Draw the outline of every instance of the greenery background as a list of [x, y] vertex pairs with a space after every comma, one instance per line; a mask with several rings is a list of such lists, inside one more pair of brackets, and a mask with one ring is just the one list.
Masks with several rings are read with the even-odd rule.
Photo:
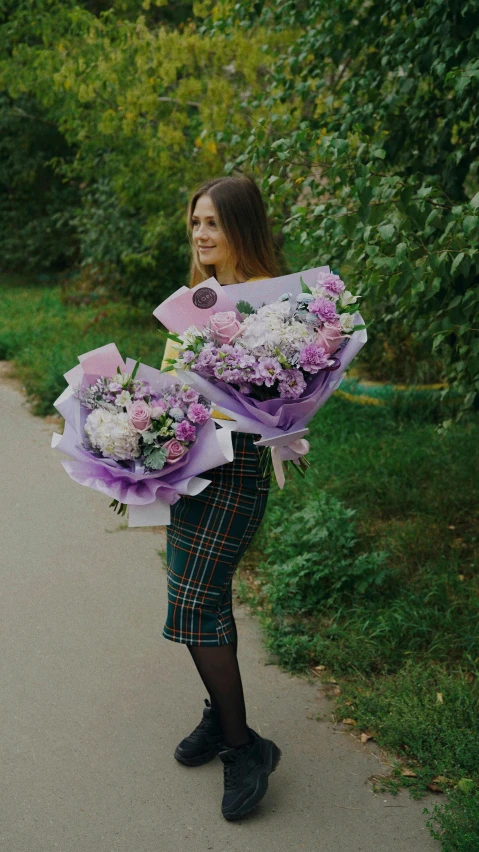
[[[347, 378], [312, 426], [312, 460], [307, 490], [294, 481], [271, 495], [266, 521], [241, 572], [238, 592], [258, 610], [270, 651], [281, 664], [298, 671], [322, 665], [336, 696], [335, 717], [349, 719], [397, 756], [392, 783], [407, 785], [415, 795], [428, 787], [449, 793], [429, 822], [447, 852], [469, 852], [479, 845], [478, 755], [473, 732], [478, 709], [477, 482], [473, 474], [477, 454], [479, 393], [478, 256], [479, 217], [478, 154], [479, 10], [476, 3], [447, 0], [387, 0], [380, 4], [347, 0], [277, 0], [171, 3], [166, 0], [0, 0], [0, 357], [14, 361], [36, 414], [48, 414], [78, 353], [113, 339], [124, 353], [158, 366], [162, 354], [151, 310], [186, 279], [188, 255], [184, 216], [190, 190], [209, 176], [247, 171], [260, 182], [278, 241], [283, 242], [287, 269], [329, 263], [361, 297], [369, 338]], [[284, 525], [284, 499], [295, 508], [290, 523]]]

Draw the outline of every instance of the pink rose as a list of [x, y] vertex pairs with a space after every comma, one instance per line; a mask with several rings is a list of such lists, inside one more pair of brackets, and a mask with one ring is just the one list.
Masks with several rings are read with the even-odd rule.
[[338, 348], [344, 336], [339, 326], [329, 323], [325, 323], [322, 328], [316, 330], [317, 340], [316, 338], [316, 343], [324, 348], [328, 354], [333, 354]]
[[128, 417], [131, 424], [137, 431], [142, 432], [148, 430], [152, 423], [150, 406], [142, 400], [136, 400], [128, 409]]
[[215, 338], [221, 343], [229, 343], [239, 330], [241, 325], [234, 311], [217, 312], [209, 318], [210, 328]]
[[168, 465], [176, 462], [182, 458], [188, 451], [188, 447], [181, 443], [175, 439], [171, 439], [163, 445], [163, 448], [167, 450], [167, 456], [165, 461]]

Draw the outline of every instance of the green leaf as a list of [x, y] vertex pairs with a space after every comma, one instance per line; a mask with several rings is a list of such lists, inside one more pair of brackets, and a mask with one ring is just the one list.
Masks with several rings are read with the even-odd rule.
[[465, 253], [463, 252], [459, 252], [456, 256], [451, 266], [451, 274], [455, 274], [454, 273], [457, 269], [461, 263], [465, 255]]
[[172, 332], [166, 331], [162, 329], [158, 329], [158, 332], [163, 338], [172, 340], [175, 342], [179, 343], [183, 343], [182, 339], [179, 336]]
[[135, 365], [132, 374], [132, 379], [135, 379], [136, 376], [140, 365], [140, 361], [138, 360]]
[[145, 468], [152, 470], [161, 470], [164, 466], [167, 455], [167, 450], [163, 447], [156, 447], [152, 445], [144, 448], [144, 453], [145, 457], [144, 464]]
[[256, 313], [256, 309], [248, 302], [244, 300], [240, 300], [236, 305], [238, 311], [243, 314], [251, 315]]
[[395, 232], [395, 228], [393, 224], [386, 224], [378, 227], [378, 231], [383, 239], [387, 240], [391, 239]]
[[473, 197], [470, 202], [471, 208], [475, 209], [479, 208], [479, 192], [477, 192]]
[[300, 277], [301, 285], [302, 292], [305, 293], [312, 295], [312, 293], [311, 289], [307, 286], [302, 277]]
[[479, 225], [479, 217], [477, 216], [468, 215], [464, 218], [463, 225], [464, 233], [466, 236], [470, 234], [473, 229]]

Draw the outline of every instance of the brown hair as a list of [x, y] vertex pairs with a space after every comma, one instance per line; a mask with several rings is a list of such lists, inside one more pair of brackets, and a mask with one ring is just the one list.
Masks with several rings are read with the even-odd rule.
[[215, 267], [201, 264], [196, 249], [192, 243], [192, 218], [198, 199], [203, 195], [209, 196], [214, 206], [219, 223], [225, 233], [228, 244], [235, 249], [239, 259], [237, 268], [244, 276], [243, 281], [255, 277], [276, 277], [280, 272], [276, 250], [263, 199], [260, 190], [252, 178], [243, 175], [222, 177], [206, 182], [195, 191], [190, 200], [187, 217], [188, 234], [192, 245], [192, 257], [189, 286], [192, 287], [215, 274]]

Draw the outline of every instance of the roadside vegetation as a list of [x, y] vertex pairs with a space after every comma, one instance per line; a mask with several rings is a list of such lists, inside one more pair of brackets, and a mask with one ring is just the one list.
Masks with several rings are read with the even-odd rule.
[[189, 253], [184, 224], [185, 204], [194, 185], [216, 175], [250, 172], [261, 186], [279, 245], [283, 245], [290, 271], [328, 263], [360, 297], [369, 338], [341, 386], [311, 425], [311, 468], [304, 483], [295, 477], [282, 493], [273, 488], [265, 522], [239, 576], [239, 593], [257, 610], [268, 646], [280, 664], [293, 671], [313, 670], [335, 701], [334, 717], [386, 747], [397, 760], [390, 785], [438, 792], [438, 805], [428, 824], [447, 852], [479, 850], [479, 760], [475, 735], [479, 706], [478, 482], [479, 328], [479, 135], [479, 13], [474, 0], [384, 0], [382, 4], [318, 0], [202, 0], [175, 2], [164, 0], [7, 0], [0, 4], [0, 358], [12, 361], [36, 415], [46, 415], [64, 387], [63, 373], [87, 350], [114, 340], [123, 354], [159, 367], [163, 348], [151, 310], [186, 279]]

